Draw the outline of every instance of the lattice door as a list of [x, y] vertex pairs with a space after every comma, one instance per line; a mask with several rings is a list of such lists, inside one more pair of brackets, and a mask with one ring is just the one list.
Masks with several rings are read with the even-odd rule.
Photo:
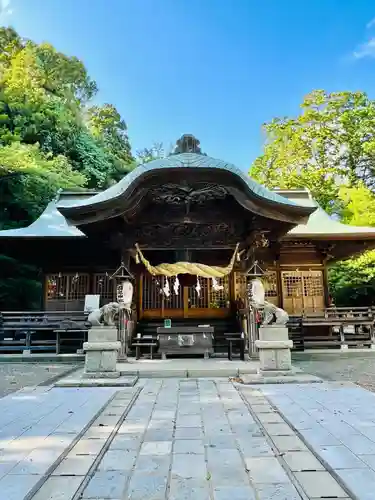
[[301, 272], [297, 271], [284, 271], [281, 273], [282, 283], [283, 303], [283, 307], [288, 313], [295, 314], [302, 314], [303, 310], [303, 295], [302, 276]]
[[291, 314], [302, 314], [304, 310], [309, 312], [322, 310], [324, 307], [324, 298], [323, 275], [321, 270], [308, 271], [282, 271], [283, 305], [283, 306], [286, 311]]
[[227, 307], [227, 303], [230, 299], [229, 284], [229, 278], [227, 275], [226, 277], [217, 279], [218, 284], [224, 288], [222, 290], [214, 291], [212, 287], [212, 280], [208, 278], [199, 278], [199, 282], [201, 287], [199, 297], [196, 290], [196, 285], [188, 287], [188, 309], [223, 309]]
[[74, 274], [70, 273], [68, 274], [57, 273], [46, 276], [47, 282], [47, 301], [46, 306], [47, 310], [63, 310], [78, 311], [83, 310], [85, 297], [89, 291], [90, 285], [90, 278], [89, 274]]
[[95, 273], [93, 277], [93, 293], [96, 295], [100, 295], [100, 304], [101, 306], [108, 303], [113, 302], [117, 300], [116, 295], [116, 280], [110, 280], [109, 278], [112, 272], [107, 273]]
[[[265, 294], [266, 300], [278, 306], [279, 298], [279, 293], [277, 285], [277, 275], [276, 271], [271, 270], [266, 272], [262, 278], [263, 286], [264, 284]], [[247, 278], [244, 274], [236, 273], [235, 278], [235, 295], [236, 299], [241, 299], [246, 303], [247, 287]]]
[[319, 270], [315, 271], [302, 272], [303, 283], [304, 301], [304, 311], [310, 312], [321, 311], [324, 307], [324, 296], [323, 275], [322, 271]]
[[144, 311], [168, 309], [183, 309], [183, 289], [180, 285], [177, 296], [173, 288], [174, 278], [168, 279], [170, 290], [170, 296], [166, 297], [162, 290], [165, 285], [166, 278], [162, 276], [158, 277], [154, 277], [149, 274], [144, 274], [142, 281], [142, 308]]

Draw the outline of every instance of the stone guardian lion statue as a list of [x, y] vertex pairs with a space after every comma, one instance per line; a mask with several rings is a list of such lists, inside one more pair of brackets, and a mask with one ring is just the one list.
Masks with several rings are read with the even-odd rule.
[[263, 309], [263, 320], [261, 326], [273, 324], [283, 326], [285, 326], [289, 319], [288, 313], [284, 310], [265, 300], [265, 292], [263, 284], [260, 279], [255, 279], [251, 281], [251, 292], [250, 301], [253, 306], [257, 309]]
[[106, 304], [99, 309], [93, 310], [89, 315], [87, 321], [92, 326], [116, 326], [115, 319], [118, 315], [120, 308], [119, 304], [116, 302], [112, 302], [107, 304]]

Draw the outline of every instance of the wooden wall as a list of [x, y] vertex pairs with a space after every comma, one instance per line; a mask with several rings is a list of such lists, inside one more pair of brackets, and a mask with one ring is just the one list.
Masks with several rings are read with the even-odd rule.
[[[312, 312], [321, 310], [328, 305], [328, 294], [325, 261], [318, 248], [310, 243], [289, 242], [280, 246], [277, 254], [273, 255], [274, 259], [262, 266], [267, 270], [263, 280], [265, 287], [267, 300], [283, 308], [290, 314], [301, 315], [303, 311]], [[102, 304], [116, 300], [116, 283], [108, 278], [113, 271], [106, 272], [68, 272], [52, 273], [45, 276], [46, 282], [45, 310], [83, 310], [85, 294], [100, 294]], [[230, 297], [232, 301], [237, 299], [246, 297], [246, 284], [247, 278], [240, 272], [235, 272], [230, 281]], [[139, 305], [144, 295], [144, 302], [152, 298], [145, 295], [145, 284], [139, 275], [135, 282], [139, 284], [134, 287], [135, 299]], [[204, 308], [209, 307], [208, 302]], [[201, 304], [195, 304], [196, 308]]]

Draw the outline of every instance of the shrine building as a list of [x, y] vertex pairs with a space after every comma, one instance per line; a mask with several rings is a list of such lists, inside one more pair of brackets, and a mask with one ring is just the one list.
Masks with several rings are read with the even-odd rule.
[[0, 252], [39, 266], [44, 272], [43, 309], [49, 311], [83, 311], [85, 296], [89, 294], [100, 295], [101, 304], [116, 300], [116, 282], [109, 278], [122, 263], [133, 280], [134, 289], [133, 308], [136, 320], [191, 319], [199, 322], [230, 317], [246, 300], [246, 280], [256, 261], [262, 270], [267, 300], [284, 309], [291, 315], [300, 315], [306, 311], [320, 311], [328, 306], [327, 266], [331, 263], [375, 247], [375, 228], [348, 226], [331, 217], [316, 203], [307, 190], [269, 190], [230, 163], [212, 158], [201, 152], [199, 141], [191, 135], [183, 135], [171, 155], [139, 166], [116, 184], [103, 191], [62, 191], [51, 201], [38, 219], [28, 227], [0, 231]]

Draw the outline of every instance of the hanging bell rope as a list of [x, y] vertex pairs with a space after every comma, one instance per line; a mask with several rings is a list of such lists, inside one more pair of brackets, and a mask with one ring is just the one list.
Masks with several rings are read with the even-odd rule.
[[239, 247], [239, 243], [237, 243], [234, 252], [230, 261], [226, 267], [205, 265], [205, 264], [185, 262], [179, 262], [171, 264], [165, 263], [154, 266], [147, 260], [140, 249], [138, 244], [135, 245], [138, 257], [152, 276], [163, 275], [169, 277], [175, 276], [179, 274], [189, 274], [207, 278], [221, 278], [230, 274], [233, 269]]

